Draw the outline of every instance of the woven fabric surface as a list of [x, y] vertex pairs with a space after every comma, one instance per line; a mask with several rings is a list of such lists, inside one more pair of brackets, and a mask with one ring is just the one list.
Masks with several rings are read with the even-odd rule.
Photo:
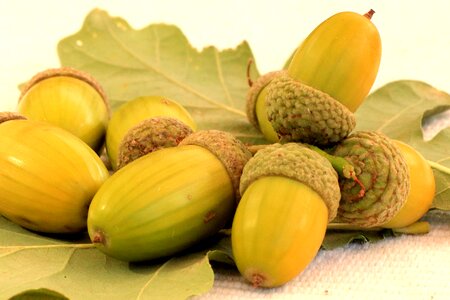
[[376, 243], [354, 244], [332, 250], [321, 250], [311, 264], [297, 277], [280, 288], [265, 289], [255, 289], [243, 279], [235, 269], [231, 268], [216, 267], [214, 288], [208, 293], [194, 299], [198, 300], [217, 299], [363, 299], [427, 299], [431, 300], [444, 299], [450, 299], [450, 214], [441, 212], [428, 213], [425, 219], [430, 222], [431, 228], [430, 233], [423, 235], [405, 235], [385, 239]]

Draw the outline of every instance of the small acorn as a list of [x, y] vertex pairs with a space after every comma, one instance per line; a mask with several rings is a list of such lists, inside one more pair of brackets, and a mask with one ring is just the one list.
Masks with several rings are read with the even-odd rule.
[[243, 144], [228, 133], [215, 130], [195, 132], [188, 136], [176, 147], [170, 147], [149, 153], [133, 161], [117, 171], [104, 183], [95, 196], [90, 206], [88, 218], [88, 232], [93, 243], [104, 253], [123, 261], [136, 261], [149, 260], [173, 255], [215, 234], [232, 219], [236, 204], [239, 200], [239, 181], [243, 167], [252, 155]]
[[353, 113], [368, 94], [377, 74], [381, 55], [381, 43], [378, 31], [370, 20], [373, 10], [365, 15], [348, 12], [339, 13], [329, 18], [319, 25], [302, 43], [296, 51], [286, 71], [272, 72], [268, 77], [264, 76], [251, 87], [248, 94], [248, 106], [247, 113], [251, 122], [256, 119], [257, 126], [269, 142], [301, 142], [321, 146], [327, 146], [338, 142], [347, 136], [355, 128], [355, 120]]
[[96, 151], [100, 151], [103, 144], [110, 113], [110, 108], [106, 95], [98, 81], [89, 74], [85, 72], [69, 67], [49, 69], [38, 73], [28, 82], [22, 90], [19, 100], [18, 107], [18, 112], [31, 120], [45, 121], [67, 130], [81, 139]]
[[237, 208], [233, 222], [231, 235], [234, 260], [241, 274], [256, 287], [274, 287], [284, 284], [302, 272], [316, 255], [324, 238], [328, 222], [336, 216], [340, 195], [338, 181], [338, 176], [329, 161], [314, 151], [300, 144], [289, 143], [270, 145], [258, 151], [249, 161], [244, 168], [240, 184], [240, 190], [242, 197]]
[[113, 170], [117, 170], [119, 167], [119, 152], [120, 146], [124, 138], [128, 131], [139, 123], [147, 119], [162, 116], [174, 118], [185, 124], [194, 131], [196, 130], [196, 124], [195, 122], [187, 110], [178, 103], [165, 97], [159, 96], [141, 96], [133, 99], [120, 106], [113, 114], [108, 125], [106, 136], [106, 150], [109, 161]]
[[353, 165], [357, 181], [347, 178], [339, 178], [341, 197], [336, 222], [348, 223], [364, 228], [379, 226], [389, 222], [400, 210], [406, 202], [410, 188], [410, 176], [408, 166], [404, 156], [394, 142], [382, 133], [373, 131], [358, 131], [353, 133], [336, 146], [332, 151], [333, 155], [343, 157]]
[[49, 233], [65, 233], [80, 232], [86, 228], [87, 215], [90, 202], [97, 190], [109, 175], [107, 170], [98, 156], [87, 144], [69, 132], [46, 122], [27, 120], [20, 115], [9, 113], [0, 113], [0, 182], [0, 214], [17, 224], [34, 231]]
[[119, 147], [118, 168], [121, 168], [132, 161], [142, 156], [157, 150], [169, 147], [175, 147], [187, 136], [194, 132], [191, 128], [182, 122], [174, 118], [168, 117], [155, 117], [142, 121], [130, 129], [126, 134]]

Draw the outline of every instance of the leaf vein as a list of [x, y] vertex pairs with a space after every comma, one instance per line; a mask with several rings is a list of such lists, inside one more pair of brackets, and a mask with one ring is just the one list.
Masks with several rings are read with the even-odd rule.
[[215, 59], [217, 70], [217, 72], [219, 79], [221, 85], [225, 94], [227, 100], [230, 105], [230, 106], [235, 107], [235, 102], [231, 96], [231, 95], [225, 81], [223, 74], [222, 64], [221, 61], [220, 56], [217, 49], [215, 47], [214, 49]]
[[426, 100], [423, 99], [419, 101], [408, 106], [401, 110], [396, 114], [395, 114], [380, 126], [376, 131], [378, 131], [382, 132], [383, 129], [387, 127], [396, 120], [400, 118], [400, 116], [412, 108], [419, 105]]

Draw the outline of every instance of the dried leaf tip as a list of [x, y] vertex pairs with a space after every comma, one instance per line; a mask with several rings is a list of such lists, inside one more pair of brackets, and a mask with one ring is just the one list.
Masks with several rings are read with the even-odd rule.
[[372, 17], [375, 12], [373, 9], [370, 9], [365, 15], [364, 13], [364, 17], [367, 17], [370, 21]]

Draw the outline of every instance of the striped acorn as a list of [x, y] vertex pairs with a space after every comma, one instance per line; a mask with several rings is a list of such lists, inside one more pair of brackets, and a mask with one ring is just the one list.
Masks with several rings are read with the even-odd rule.
[[282, 142], [297, 141], [322, 146], [339, 142], [349, 134], [355, 127], [355, 120], [353, 113], [365, 98], [370, 90], [377, 74], [381, 56], [381, 42], [379, 34], [376, 28], [370, 20], [373, 10], [363, 16], [352, 12], [341, 12], [329, 18], [319, 25], [301, 44], [294, 55], [286, 71], [273, 72], [268, 76], [263, 76], [260, 82], [251, 87], [248, 94], [247, 114], [251, 122], [256, 125], [270, 142]]
[[241, 274], [256, 287], [272, 287], [282, 285], [301, 273], [317, 254], [325, 234], [327, 223], [335, 217], [340, 196], [337, 174], [328, 160], [309, 148], [300, 144], [288, 143], [270, 145], [257, 152], [249, 161], [244, 168], [240, 185], [240, 190], [242, 197], [237, 208], [233, 222], [231, 235], [234, 260]]
[[199, 131], [188, 136], [176, 147], [171, 147], [152, 152], [137, 159], [120, 169], [108, 179], [95, 196], [90, 207], [88, 219], [88, 232], [93, 243], [104, 253], [124, 261], [136, 261], [149, 260], [173, 255], [216, 233], [231, 221], [239, 195], [238, 189], [242, 168], [251, 156], [247, 148], [230, 134], [221, 131], [212, 130], [208, 131]]
[[382, 133], [371, 131], [358, 131], [353, 133], [334, 148], [331, 154], [344, 158], [352, 164], [358, 181], [352, 179], [340, 178], [341, 198], [336, 222], [347, 223], [365, 228], [379, 226], [391, 220], [401, 209], [406, 202], [410, 188], [410, 176], [407, 163], [404, 156], [394, 142]]
[[49, 69], [38, 73], [27, 83], [21, 93], [18, 105], [18, 112], [29, 119], [34, 120], [44, 121], [67, 130], [81, 139], [93, 149], [99, 152], [103, 144], [110, 113], [109, 103], [105, 94], [99, 83], [89, 74], [73, 68], [64, 67], [62, 68]]
[[0, 214], [12, 221], [30, 230], [49, 233], [62, 233], [79, 232], [86, 228], [87, 215], [90, 202], [97, 190], [109, 175], [107, 170], [98, 156], [90, 147], [81, 140], [67, 131], [46, 122], [27, 120], [20, 116], [8, 113], [0, 114], [0, 138], [1, 142], [0, 153]]
[[113, 170], [117, 170], [119, 167], [119, 153], [120, 145], [128, 131], [139, 123], [150, 118], [162, 116], [174, 118], [182, 122], [195, 131], [197, 126], [188, 111], [178, 103], [165, 97], [159, 96], [143, 96], [132, 99], [115, 110], [109, 122], [106, 134], [106, 152]]

